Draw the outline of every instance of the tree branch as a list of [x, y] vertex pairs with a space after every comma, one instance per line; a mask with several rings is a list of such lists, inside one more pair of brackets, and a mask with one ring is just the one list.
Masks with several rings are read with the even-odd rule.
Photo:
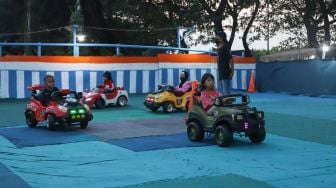
[[213, 12], [210, 7], [205, 1], [206, 0], [201, 0], [201, 2], [202, 6], [203, 6], [210, 16], [214, 14], [214, 10]]

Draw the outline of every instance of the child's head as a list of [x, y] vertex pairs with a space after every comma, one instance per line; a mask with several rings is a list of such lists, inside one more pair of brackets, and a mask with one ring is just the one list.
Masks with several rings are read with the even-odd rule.
[[180, 81], [183, 82], [187, 80], [188, 80], [189, 76], [189, 73], [186, 71], [182, 71], [180, 74]]
[[104, 81], [112, 80], [112, 77], [110, 72], [109, 71], [105, 71], [103, 74]]
[[205, 73], [202, 77], [201, 83], [202, 89], [203, 90], [213, 90], [214, 88], [215, 81], [214, 76], [210, 73]]
[[46, 75], [44, 78], [44, 85], [46, 89], [51, 90], [54, 88], [55, 84], [54, 76], [50, 75]]

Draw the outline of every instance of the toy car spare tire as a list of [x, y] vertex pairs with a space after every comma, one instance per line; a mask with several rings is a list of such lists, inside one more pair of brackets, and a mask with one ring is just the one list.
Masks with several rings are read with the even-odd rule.
[[31, 111], [27, 111], [26, 114], [26, 122], [29, 127], [34, 128], [35, 128], [38, 122], [37, 121], [35, 117], [35, 114]]
[[50, 114], [48, 114], [47, 119], [47, 126], [48, 130], [55, 130], [56, 126], [55, 127], [56, 122], [54, 116]]
[[105, 107], [105, 101], [101, 98], [100, 98], [96, 100], [95, 103], [95, 107], [100, 109]]
[[257, 132], [253, 133], [255, 134], [251, 134], [250, 133], [249, 138], [252, 143], [260, 143], [264, 140], [266, 136], [266, 132], [265, 127], [260, 128]]
[[195, 142], [200, 141], [204, 138], [204, 131], [201, 126], [200, 126], [198, 122], [192, 121], [188, 123], [187, 130], [188, 137], [190, 140]]
[[220, 125], [215, 129], [215, 138], [218, 145], [222, 147], [226, 147], [231, 145], [233, 140], [233, 134], [231, 130], [228, 126], [224, 126]]
[[173, 112], [174, 108], [174, 105], [170, 102], [166, 102], [165, 104], [164, 102], [163, 108], [164, 112], [170, 113]]
[[80, 128], [82, 129], [86, 129], [88, 125], [88, 121], [83, 121], [81, 122], [80, 123]]
[[126, 97], [126, 96], [123, 95], [121, 96], [117, 99], [117, 105], [121, 107], [126, 106], [126, 105], [128, 101]]

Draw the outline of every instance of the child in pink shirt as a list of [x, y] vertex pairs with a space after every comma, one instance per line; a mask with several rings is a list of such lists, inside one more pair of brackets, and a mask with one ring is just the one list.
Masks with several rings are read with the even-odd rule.
[[175, 91], [183, 92], [184, 93], [190, 90], [191, 88], [191, 81], [188, 81], [189, 75], [189, 73], [185, 71], [182, 71], [180, 74], [180, 81], [181, 81], [179, 85], [175, 87]]
[[202, 88], [201, 95], [201, 101], [203, 109], [210, 115], [212, 114], [214, 109], [213, 102], [216, 97], [220, 96], [220, 93], [214, 88], [215, 80], [213, 75], [209, 73], [205, 73], [202, 77], [201, 84]]

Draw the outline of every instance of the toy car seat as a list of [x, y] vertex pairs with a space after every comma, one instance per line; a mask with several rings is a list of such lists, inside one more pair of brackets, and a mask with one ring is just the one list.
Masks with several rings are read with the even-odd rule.
[[173, 92], [176, 97], [180, 97], [184, 95], [185, 93], [186, 92], [178, 91], [174, 90]]
[[104, 93], [113, 93], [115, 90], [115, 88], [111, 89], [109, 88], [105, 88], [104, 91]]
[[236, 98], [234, 97], [226, 97], [228, 98], [223, 98], [221, 102], [224, 104], [233, 104], [236, 100]]
[[188, 108], [188, 112], [190, 112], [192, 108], [193, 105], [197, 105], [202, 106], [200, 102], [201, 88], [200, 89], [199, 84], [197, 80], [193, 80], [195, 81], [192, 81], [191, 88], [191, 95], [192, 97], [190, 99]]

